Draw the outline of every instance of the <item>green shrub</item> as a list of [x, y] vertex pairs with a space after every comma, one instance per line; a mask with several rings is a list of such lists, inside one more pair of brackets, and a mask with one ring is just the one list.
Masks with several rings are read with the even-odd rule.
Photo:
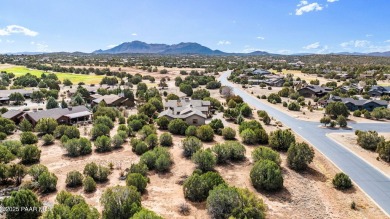
[[105, 152], [110, 151], [112, 150], [111, 141], [110, 137], [104, 136], [105, 135], [97, 137], [96, 141], [94, 142], [97, 152]]
[[300, 105], [296, 102], [292, 102], [288, 105], [288, 109], [292, 111], [300, 111]]
[[156, 134], [151, 134], [147, 136], [144, 141], [145, 141], [146, 145], [147, 144], [149, 149], [153, 149], [154, 148], [157, 146], [158, 146], [158, 138]]
[[202, 143], [198, 138], [194, 137], [188, 137], [183, 140], [182, 139], [183, 155], [188, 158], [192, 156], [195, 152], [202, 148], [203, 144]]
[[133, 150], [137, 155], [141, 155], [148, 151], [148, 147], [146, 143], [142, 141], [138, 142], [135, 146], [134, 148], [133, 146]]
[[291, 144], [295, 142], [295, 137], [293, 133], [289, 130], [277, 130], [273, 132], [271, 132], [269, 142], [270, 147], [274, 149], [281, 150], [287, 151]]
[[216, 164], [216, 158], [214, 154], [209, 150], [201, 150], [203, 149], [199, 150], [193, 154], [192, 159], [195, 163], [197, 166], [197, 168], [203, 171], [208, 171], [213, 170], [213, 169]]
[[51, 192], [56, 190], [57, 180], [58, 179], [55, 174], [47, 172], [43, 172], [38, 178], [38, 184], [40, 191], [44, 193]]
[[44, 143], [44, 145], [50, 145], [54, 143], [55, 139], [53, 135], [49, 134], [45, 134], [42, 138], [42, 139]]
[[196, 137], [197, 137], [201, 140], [207, 142], [212, 141], [214, 137], [214, 132], [210, 125], [203, 125], [199, 127], [198, 126], [196, 133]]
[[390, 162], [390, 141], [381, 141], [377, 146], [377, 147], [376, 151], [381, 159], [387, 162]]
[[258, 146], [252, 153], [252, 158], [255, 163], [259, 161], [266, 160], [270, 160], [274, 162], [279, 165], [281, 164], [281, 159], [279, 153], [275, 151], [270, 148], [263, 146]]
[[221, 184], [225, 184], [225, 182], [221, 176], [216, 172], [208, 172], [206, 173], [201, 175], [196, 173], [193, 173], [190, 177], [186, 179], [183, 185], [183, 189], [184, 195], [185, 198], [191, 201], [200, 202], [206, 200], [208, 196], [210, 191], [215, 187]]
[[48, 172], [48, 168], [45, 166], [41, 164], [36, 164], [32, 165], [28, 171], [28, 172], [31, 176], [34, 181], [38, 181], [39, 176], [43, 173], [46, 172]]
[[234, 141], [227, 141], [221, 144], [216, 144], [216, 145], [212, 147], [212, 151], [216, 154], [217, 162], [220, 163], [225, 163], [229, 160], [233, 161], [242, 160], [245, 158], [245, 151], [246, 151], [245, 147], [238, 142]]
[[71, 171], [67, 173], [66, 182], [66, 186], [69, 187], [77, 187], [82, 185], [83, 183], [83, 175], [78, 171]]
[[145, 163], [140, 162], [139, 163], [133, 164], [131, 164], [131, 165], [128, 172], [131, 173], [138, 173], [144, 175], [142, 176], [147, 176], [148, 169], [147, 165], [143, 164]]
[[340, 190], [344, 190], [352, 187], [352, 182], [349, 177], [349, 176], [343, 173], [337, 173], [333, 179], [332, 182], [335, 188], [336, 188]]
[[39, 162], [40, 158], [41, 152], [37, 146], [33, 145], [27, 145], [22, 148], [21, 147], [20, 154], [21, 162], [24, 164], [30, 164], [34, 163]]
[[292, 143], [287, 152], [287, 161], [288, 165], [291, 169], [298, 170], [298, 171], [303, 170], [307, 168], [308, 164], [312, 162], [314, 157], [314, 150], [306, 143]]
[[88, 176], [86, 176], [83, 181], [84, 192], [88, 193], [92, 193], [92, 192], [96, 191], [96, 183], [92, 177]]
[[121, 148], [124, 142], [124, 140], [122, 136], [118, 134], [117, 134], [115, 135], [114, 135], [111, 141], [113, 148]]
[[163, 219], [163, 217], [161, 217], [154, 212], [146, 209], [144, 208], [142, 208], [142, 209], [133, 215], [134, 216], [130, 218], [133, 219]]
[[357, 117], [361, 117], [361, 111], [360, 110], [356, 110], [353, 112], [353, 116]]
[[234, 140], [236, 135], [236, 131], [232, 128], [231, 127], [227, 127], [223, 129], [222, 130], [222, 135], [225, 140]]
[[160, 135], [159, 141], [161, 146], [172, 146], [173, 142], [172, 142], [173, 140], [172, 135], [168, 133], [164, 133]]
[[380, 137], [376, 131], [369, 131], [365, 132], [363, 131], [359, 131], [357, 137], [358, 135], [357, 143], [363, 148], [369, 150], [373, 150], [373, 151], [377, 149], [377, 145], [382, 141], [384, 141], [384, 139], [381, 135]]
[[272, 191], [281, 189], [283, 186], [283, 179], [281, 171], [279, 167], [275, 162], [268, 160], [261, 160], [256, 163], [252, 169], [250, 173], [250, 176], [252, 184], [256, 189], [261, 190]]
[[246, 189], [241, 189], [233, 187], [229, 187], [223, 184], [221, 184], [213, 189], [209, 194], [208, 198], [206, 203], [208, 212], [211, 216], [211, 218], [252, 218], [265, 219], [265, 206], [262, 200], [257, 198], [258, 197]]
[[188, 126], [188, 124], [184, 121], [180, 119], [175, 119], [170, 121], [168, 127], [168, 131], [173, 134], [180, 135], [185, 135], [186, 130]]
[[185, 132], [185, 136], [196, 136], [197, 127], [192, 125], [191, 125], [189, 126], [188, 126]]
[[30, 132], [23, 132], [22, 134], [21, 132], [20, 138], [20, 142], [21, 140], [22, 144], [34, 144], [38, 142], [38, 138], [37, 137], [34, 133]]
[[110, 128], [107, 126], [103, 124], [98, 124], [94, 125], [91, 132], [92, 136], [93, 141], [94, 140], [101, 136], [109, 136], [110, 132]]
[[251, 129], [248, 128], [248, 129], [243, 130], [240, 134], [240, 135], [242, 139], [243, 143], [248, 144], [255, 144], [256, 142], [256, 136], [255, 132]]
[[126, 185], [129, 186], [133, 186], [141, 193], [143, 193], [144, 192], [147, 185], [148, 179], [141, 174], [139, 173], [131, 173], [127, 175], [126, 181]]

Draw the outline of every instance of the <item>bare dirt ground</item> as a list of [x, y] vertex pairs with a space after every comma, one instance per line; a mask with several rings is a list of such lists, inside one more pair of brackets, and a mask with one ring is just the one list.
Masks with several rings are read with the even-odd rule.
[[[245, 146], [247, 160], [243, 162], [230, 164], [216, 167], [216, 171], [232, 186], [247, 188], [255, 193], [258, 197], [263, 199], [267, 206], [267, 218], [385, 218], [386, 216], [357, 188], [342, 192], [332, 188], [331, 179], [339, 170], [317, 151], [314, 162], [310, 165], [310, 169], [302, 173], [298, 173], [289, 169], [286, 165], [286, 156], [283, 152], [281, 156], [283, 160], [282, 166], [285, 188], [277, 193], [258, 192], [251, 186], [249, 174], [253, 164], [251, 160], [251, 153], [257, 146]], [[51, 172], [55, 173], [58, 177], [57, 192], [65, 189], [75, 194], [79, 194], [86, 198], [87, 202], [102, 211], [99, 200], [106, 187], [126, 184], [119, 179], [119, 173], [132, 164], [139, 161], [139, 157], [131, 151], [129, 143], [124, 144], [122, 149], [100, 154], [94, 151], [91, 155], [75, 158], [68, 158], [57, 139], [55, 144], [50, 146], [40, 146], [42, 151], [41, 158], [41, 163], [47, 166]], [[181, 141], [183, 137], [174, 135], [174, 145], [169, 149], [172, 155], [174, 163], [169, 173], [160, 174], [150, 171], [148, 175], [150, 182], [147, 186], [147, 191], [142, 197], [142, 205], [169, 219], [183, 218], [200, 219], [209, 218], [205, 203], [192, 203], [184, 199], [181, 183], [186, 176], [190, 176], [195, 168], [193, 161], [182, 157]], [[81, 188], [69, 190], [65, 186], [66, 174], [73, 170], [83, 171], [85, 165], [90, 162], [94, 162], [104, 165], [112, 162], [115, 167], [106, 183], [98, 185], [97, 191], [91, 194], [85, 194]], [[177, 210], [178, 204], [187, 203], [191, 206], [191, 213], [188, 217], [180, 215]], [[221, 136], [215, 136], [214, 141], [203, 145], [207, 148], [223, 141]], [[56, 192], [42, 197], [46, 201], [54, 203]], [[87, 137], [92, 125], [80, 128], [81, 134]], [[268, 133], [277, 129], [273, 120], [270, 126], [264, 126]], [[222, 100], [217, 90], [210, 91], [212, 97]], [[178, 92], [171, 80], [168, 92]], [[357, 210], [351, 210], [350, 205], [353, 200], [357, 203]], [[231, 123], [226, 125], [238, 130], [238, 125]], [[258, 119], [255, 110], [253, 119]], [[132, 110], [129, 114], [134, 114], [137, 110]], [[11, 136], [17, 140], [18, 134]], [[112, 135], [116, 132], [116, 128], [113, 129]], [[158, 130], [158, 134], [163, 133]]]
[[[353, 133], [332, 133], [327, 135], [328, 137], [342, 145], [356, 154], [373, 166], [380, 170], [381, 171], [386, 175], [390, 177], [390, 164], [380, 159], [376, 159], [378, 158], [378, 153], [364, 149], [360, 146], [357, 143], [357, 136]], [[384, 136], [385, 140], [390, 140], [390, 133], [388, 132], [386, 133], [379, 133], [380, 136]]]

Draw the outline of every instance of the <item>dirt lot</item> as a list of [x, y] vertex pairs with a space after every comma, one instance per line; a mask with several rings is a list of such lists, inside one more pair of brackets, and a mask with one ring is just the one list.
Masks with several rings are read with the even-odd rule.
[[[337, 191], [332, 187], [331, 179], [339, 171], [317, 151], [315, 158], [308, 171], [301, 173], [297, 173], [288, 168], [285, 161], [286, 157], [285, 153], [281, 154], [283, 161], [282, 165], [285, 188], [280, 192], [272, 194], [258, 192], [251, 186], [249, 172], [253, 165], [251, 161], [251, 153], [256, 146], [246, 146], [246, 151], [247, 160], [240, 163], [233, 163], [223, 166], [216, 167], [216, 169], [230, 185], [247, 188], [262, 198], [268, 207], [267, 214], [269, 218], [385, 218], [383, 214], [359, 189], [353, 189], [346, 192]], [[189, 176], [195, 168], [192, 161], [182, 157], [181, 141], [184, 137], [174, 136], [174, 145], [170, 150], [173, 156], [174, 164], [170, 173], [165, 174], [149, 173], [150, 183], [147, 187], [147, 192], [142, 196], [144, 206], [156, 212], [166, 218], [208, 218], [205, 203], [192, 203], [185, 200], [182, 190], [182, 186], [177, 183], [185, 176]], [[101, 154], [94, 152], [88, 156], [76, 158], [69, 158], [64, 156], [65, 152], [57, 143], [51, 146], [41, 146], [42, 153], [41, 162], [57, 175], [58, 179], [57, 190], [65, 189], [66, 174], [72, 170], [78, 170], [82, 172], [85, 164], [93, 161], [105, 165], [112, 162], [116, 168], [121, 167], [122, 171], [134, 162], [138, 162], [139, 157], [132, 152], [130, 145], [126, 143], [123, 149]], [[76, 194], [80, 194], [86, 198], [87, 202], [101, 210], [99, 199], [105, 188], [116, 185], [125, 185], [124, 181], [119, 180], [120, 169], [115, 169], [109, 177], [109, 182], [102, 184], [98, 184], [98, 189], [95, 193], [86, 194], [80, 189], [70, 191]], [[191, 207], [191, 215], [186, 217], [180, 215], [177, 211], [177, 206], [186, 201]], [[204, 144], [204, 147], [212, 147], [215, 143], [223, 141], [220, 136], [216, 136], [213, 142]], [[44, 201], [55, 202], [55, 193], [43, 197]], [[349, 209], [352, 201], [356, 202], [358, 207], [356, 211]], [[268, 132], [276, 130], [276, 126], [270, 125], [264, 127]], [[236, 124], [228, 123], [233, 128], [238, 128]], [[84, 128], [80, 128], [82, 135], [84, 134]], [[91, 128], [87, 125], [87, 132]]]
[[[332, 133], [327, 135], [327, 136], [345, 147], [350, 150], [381, 171], [385, 174], [390, 177], [390, 164], [380, 159], [376, 159], [378, 158], [378, 153], [364, 149], [357, 144], [357, 136], [353, 133]], [[379, 133], [379, 135], [384, 136], [386, 140], [390, 140], [390, 133], [386, 132], [388, 133]]]
[[[258, 197], [263, 199], [267, 206], [267, 218], [385, 218], [384, 214], [357, 188], [344, 192], [336, 190], [332, 187], [331, 180], [339, 170], [317, 151], [315, 158], [308, 171], [299, 174], [291, 170], [285, 165], [286, 154], [281, 154], [283, 161], [282, 166], [285, 188], [277, 193], [259, 193], [251, 186], [249, 174], [253, 164], [251, 160], [251, 153], [256, 146], [245, 146], [247, 160], [239, 163], [233, 163], [223, 166], [217, 166], [216, 169], [230, 185], [247, 188], [254, 192]], [[142, 197], [142, 204], [165, 218], [208, 218], [205, 203], [192, 203], [184, 199], [182, 187], [179, 183], [185, 176], [189, 176], [195, 168], [194, 162], [182, 157], [181, 141], [183, 137], [174, 135], [174, 146], [169, 149], [173, 157], [174, 164], [170, 172], [166, 174], [158, 174], [154, 172], [149, 172], [150, 182], [147, 187], [147, 191]], [[124, 181], [119, 180], [120, 172], [139, 160], [139, 156], [132, 152], [129, 143], [124, 144], [123, 149], [101, 154], [94, 152], [90, 155], [77, 158], [69, 158], [65, 156], [65, 152], [58, 141], [52, 146], [40, 146], [42, 151], [41, 163], [47, 166], [51, 172], [55, 173], [58, 177], [57, 192], [65, 189], [66, 174], [73, 170], [83, 171], [84, 166], [91, 161], [105, 165], [112, 162], [115, 168], [109, 177], [109, 181], [103, 184], [98, 184], [97, 192], [90, 194], [85, 194], [81, 188], [69, 191], [84, 196], [88, 203], [102, 210], [99, 200], [105, 188], [117, 185], [125, 185]], [[185, 202], [191, 206], [191, 215], [184, 217], [177, 212], [178, 205]], [[205, 144], [204, 147], [210, 147], [217, 143], [223, 141], [220, 136], [216, 136], [213, 142]], [[54, 203], [56, 193], [41, 197], [46, 201]], [[87, 136], [91, 125], [79, 128], [82, 136]], [[273, 120], [270, 126], [264, 126], [268, 133], [277, 129]], [[218, 90], [213, 90], [210, 95], [221, 100]], [[170, 81], [168, 92], [178, 92]], [[350, 205], [353, 200], [357, 203], [357, 210], [351, 210]], [[227, 123], [233, 128], [238, 129], [237, 124]], [[255, 110], [253, 119], [258, 119]], [[112, 131], [112, 136], [116, 131], [116, 127]], [[17, 133], [13, 138], [18, 139]], [[130, 113], [136, 113], [135, 109]]]

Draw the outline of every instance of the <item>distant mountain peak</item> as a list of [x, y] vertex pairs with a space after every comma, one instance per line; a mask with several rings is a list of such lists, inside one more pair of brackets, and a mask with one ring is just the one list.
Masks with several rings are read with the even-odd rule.
[[109, 49], [105, 50], [98, 49], [92, 53], [99, 54], [109, 54], [132, 53], [156, 54], [191, 54], [212, 55], [217, 55], [226, 54], [218, 50], [211, 50], [210, 48], [203, 46], [198, 43], [190, 42], [182, 42], [178, 44], [169, 45], [165, 44], [150, 44], [140, 41], [134, 41], [130, 42], [125, 42], [119, 45]]

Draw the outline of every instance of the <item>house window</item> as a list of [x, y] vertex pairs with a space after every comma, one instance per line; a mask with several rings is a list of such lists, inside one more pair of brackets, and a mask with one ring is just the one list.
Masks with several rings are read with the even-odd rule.
[[198, 124], [198, 119], [193, 119], [193, 124]]

